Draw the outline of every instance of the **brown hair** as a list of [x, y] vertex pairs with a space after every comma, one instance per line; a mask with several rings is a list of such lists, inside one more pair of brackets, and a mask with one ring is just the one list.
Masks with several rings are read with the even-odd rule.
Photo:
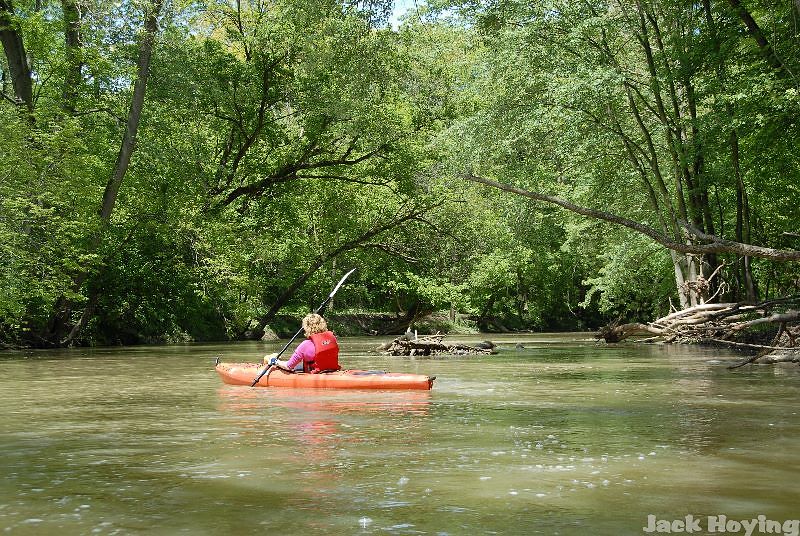
[[310, 313], [303, 318], [302, 322], [302, 326], [306, 337], [310, 337], [312, 335], [318, 333], [322, 333], [328, 330], [327, 324], [325, 320], [321, 315], [314, 313]]

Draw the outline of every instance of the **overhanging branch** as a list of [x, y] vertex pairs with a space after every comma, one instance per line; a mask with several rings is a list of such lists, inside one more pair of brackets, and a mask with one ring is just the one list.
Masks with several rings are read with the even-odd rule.
[[702, 233], [685, 222], [680, 222], [691, 238], [700, 241], [705, 241], [705, 244], [695, 244], [678, 242], [648, 226], [614, 214], [578, 205], [560, 198], [522, 189], [468, 173], [462, 176], [466, 179], [542, 202], [556, 205], [575, 213], [626, 227], [647, 236], [668, 249], [681, 253], [699, 254], [724, 253], [763, 258], [775, 261], [783, 262], [800, 260], [800, 251], [792, 250], [781, 250], [737, 242]]

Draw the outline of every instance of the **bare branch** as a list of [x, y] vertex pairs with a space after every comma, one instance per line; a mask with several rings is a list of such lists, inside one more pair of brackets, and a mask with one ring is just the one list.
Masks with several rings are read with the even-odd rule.
[[228, 206], [242, 196], [257, 196], [268, 186], [276, 183], [298, 178], [300, 171], [343, 166], [354, 166], [379, 154], [387, 146], [381, 145], [357, 157], [350, 157], [351, 150], [349, 147], [344, 154], [338, 158], [315, 161], [311, 161], [311, 157], [318, 152], [318, 140], [314, 140], [298, 158], [271, 174], [253, 183], [241, 186], [232, 190], [219, 204], [223, 206]]
[[112, 117], [119, 124], [124, 126], [126, 119], [118, 115], [110, 108], [106, 107], [97, 108], [81, 111], [75, 111], [71, 114], [76, 117], [98, 113], [104, 113]]

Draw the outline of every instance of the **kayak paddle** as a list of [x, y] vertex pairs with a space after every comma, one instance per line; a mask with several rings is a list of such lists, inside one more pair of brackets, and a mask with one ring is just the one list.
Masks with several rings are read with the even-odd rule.
[[[312, 312], [322, 315], [325, 309], [332, 299], [333, 297], [346, 280], [357, 268], [354, 268], [345, 274], [323, 302]], [[276, 360], [284, 352], [303, 331], [302, 326], [279, 352], [275, 356]], [[274, 367], [274, 364], [265, 368], [252, 382], [251, 387], [255, 386], [264, 375]]]

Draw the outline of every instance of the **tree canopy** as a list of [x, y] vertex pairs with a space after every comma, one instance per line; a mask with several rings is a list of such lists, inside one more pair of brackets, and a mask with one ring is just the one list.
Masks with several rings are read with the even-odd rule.
[[710, 299], [753, 300], [799, 292], [800, 65], [797, 6], [760, 0], [686, 3], [665, 0], [605, 1], [430, 0], [394, 29], [388, 23], [393, 3], [332, 0], [141, 2], [0, 0], [0, 342], [38, 346], [222, 339], [257, 336], [280, 315], [309, 310], [347, 268], [360, 267], [332, 311], [392, 315], [406, 325], [431, 312], [446, 312], [451, 322], [481, 329], [586, 329], [616, 317], [641, 320]]

